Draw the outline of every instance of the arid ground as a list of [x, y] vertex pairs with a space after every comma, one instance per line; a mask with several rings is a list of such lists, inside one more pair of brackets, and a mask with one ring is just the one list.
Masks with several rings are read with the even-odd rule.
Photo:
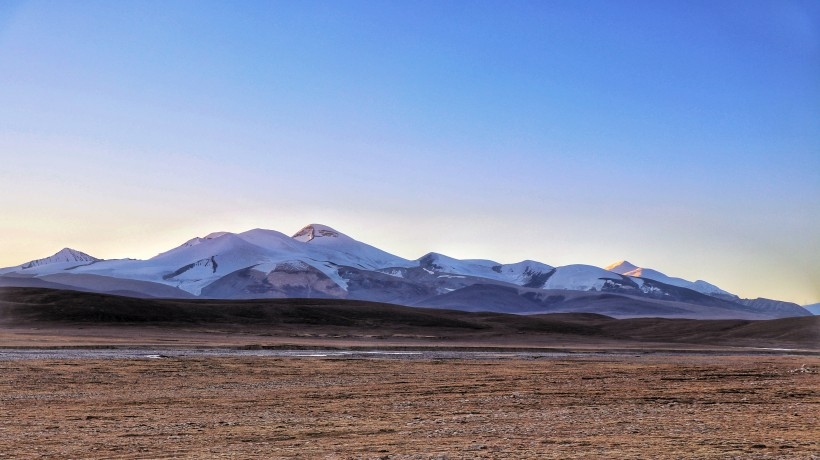
[[540, 359], [442, 360], [227, 357], [111, 360], [84, 359], [0, 361], [0, 455], [6, 458], [626, 458], [820, 458], [820, 360], [816, 356], [640, 355], [592, 355]]
[[[153, 301], [45, 290], [6, 290], [0, 306], [0, 459], [315, 458], [469, 459], [574, 458], [820, 458], [820, 323], [816, 317], [761, 321], [714, 321], [646, 319], [620, 320], [590, 314], [525, 316], [429, 310], [374, 304], [298, 300], [242, 303]], [[416, 351], [422, 354], [366, 354], [362, 350]], [[303, 349], [305, 357], [288, 357], [284, 349]]]

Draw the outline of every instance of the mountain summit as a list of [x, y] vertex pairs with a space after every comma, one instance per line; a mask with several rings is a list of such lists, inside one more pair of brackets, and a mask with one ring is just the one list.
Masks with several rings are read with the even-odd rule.
[[344, 235], [328, 226], [317, 224], [309, 224], [293, 235], [293, 238], [302, 242], [309, 242], [317, 238], [337, 238]]
[[702, 280], [697, 280], [694, 282], [688, 281], [680, 278], [670, 277], [656, 270], [647, 268], [638, 267], [625, 260], [606, 266], [605, 269], [618, 274], [634, 278], [648, 279], [675, 286], [682, 287], [712, 296], [728, 298], [737, 297], [726, 291], [721, 289], [714, 285]]
[[54, 264], [85, 264], [95, 262], [101, 260], [80, 251], [69, 248], [64, 248], [51, 256], [44, 258], [30, 261], [20, 266], [23, 269], [29, 269]]
[[604, 267], [605, 270], [611, 271], [619, 274], [624, 275], [639, 268], [636, 266], [625, 260], [616, 262]]

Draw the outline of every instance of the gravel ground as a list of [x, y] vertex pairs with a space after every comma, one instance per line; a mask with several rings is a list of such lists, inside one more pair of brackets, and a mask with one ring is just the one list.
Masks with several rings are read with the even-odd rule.
[[[474, 360], [497, 359], [536, 359], [572, 356], [575, 353], [537, 352], [493, 352], [432, 350], [416, 351], [396, 351], [386, 350], [346, 351], [319, 349], [284, 350], [280, 349], [272, 350], [201, 349], [169, 348], [111, 349], [81, 349], [34, 349], [22, 350], [14, 349], [0, 351], [0, 361], [25, 360], [61, 360], [84, 359], [149, 359], [186, 358], [209, 357], [254, 357], [365, 359], [421, 360], [440, 359], [465, 359]], [[588, 356], [605, 356], [598, 353], [583, 353]]]
[[170, 350], [160, 348], [132, 350], [5, 351], [0, 364], [0, 458], [81, 458], [85, 459], [230, 458], [411, 459], [538, 458], [820, 458], [820, 360], [815, 356], [727, 356], [680, 354], [592, 354], [420, 352], [422, 355], [308, 350]]

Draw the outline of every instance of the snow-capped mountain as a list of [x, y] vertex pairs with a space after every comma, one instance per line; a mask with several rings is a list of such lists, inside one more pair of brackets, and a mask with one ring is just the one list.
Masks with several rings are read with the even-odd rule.
[[18, 266], [0, 269], [0, 274], [15, 272], [36, 275], [53, 272], [59, 270], [64, 270], [96, 262], [100, 260], [80, 251], [68, 248], [64, 248], [51, 256], [40, 259], [29, 261]]
[[310, 247], [309, 252], [319, 259], [325, 258], [338, 265], [352, 266], [357, 268], [373, 270], [386, 267], [408, 266], [409, 261], [349, 237], [325, 225], [312, 224], [305, 227], [295, 234], [291, 239], [304, 243]]
[[605, 269], [622, 275], [634, 278], [644, 278], [654, 280], [670, 285], [691, 289], [701, 293], [714, 296], [718, 295], [733, 296], [728, 292], [723, 290], [703, 280], [699, 280], [692, 282], [680, 278], [670, 277], [656, 270], [638, 267], [625, 260], [606, 266]]
[[757, 318], [808, 315], [807, 311], [793, 304], [762, 299], [746, 301], [704, 281], [691, 282], [623, 261], [604, 268], [578, 264], [557, 267], [530, 260], [505, 265], [491, 260], [462, 260], [431, 252], [415, 260], [404, 259], [352, 238], [328, 226], [312, 223], [291, 236], [273, 230], [255, 229], [240, 233], [218, 232], [188, 240], [178, 246], [146, 260], [125, 259], [101, 260], [67, 247], [52, 256], [0, 270], [0, 286], [36, 286], [88, 290], [134, 296], [221, 298], [226, 299], [292, 297], [348, 298], [433, 307], [516, 312], [591, 311], [618, 316], [729, 317]]
[[553, 266], [533, 261], [524, 261], [513, 264], [502, 264], [489, 260], [472, 259], [466, 260], [455, 259], [438, 253], [429, 253], [415, 261], [414, 266], [420, 267], [427, 273], [440, 277], [471, 277], [484, 278], [529, 287], [542, 287], [554, 270]]

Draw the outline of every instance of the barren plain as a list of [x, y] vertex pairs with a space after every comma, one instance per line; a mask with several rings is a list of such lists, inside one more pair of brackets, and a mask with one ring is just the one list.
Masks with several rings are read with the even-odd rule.
[[820, 451], [817, 423], [820, 418], [820, 361], [815, 357], [789, 356], [619, 355], [536, 359], [446, 360], [226, 357], [205, 358], [16, 360], [0, 362], [0, 454], [5, 458], [359, 458], [419, 459], [445, 458], [818, 458]]
[[229, 305], [164, 303], [38, 290], [7, 291], [0, 315], [0, 458], [28, 459], [301, 458], [316, 459], [767, 458], [820, 459], [820, 356], [817, 317], [764, 321], [615, 320], [597, 315], [541, 315], [532, 317], [401, 308], [385, 305], [299, 301]]

